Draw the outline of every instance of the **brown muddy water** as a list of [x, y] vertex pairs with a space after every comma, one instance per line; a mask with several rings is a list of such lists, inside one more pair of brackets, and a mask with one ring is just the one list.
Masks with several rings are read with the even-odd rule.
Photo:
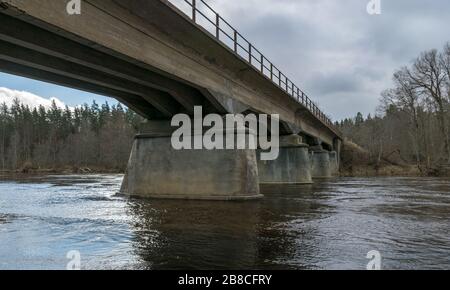
[[368, 252], [375, 249], [382, 255], [382, 269], [450, 269], [450, 183], [448, 179], [424, 178], [341, 178], [317, 182], [313, 185], [273, 190], [260, 201], [242, 202], [222, 202], [167, 200], [139, 200], [116, 196], [122, 180], [122, 175], [70, 175], [66, 176], [38, 176], [22, 178], [0, 177], [0, 269], [65, 269], [68, 262], [67, 252], [75, 250], [81, 254], [81, 269], [366, 269]]

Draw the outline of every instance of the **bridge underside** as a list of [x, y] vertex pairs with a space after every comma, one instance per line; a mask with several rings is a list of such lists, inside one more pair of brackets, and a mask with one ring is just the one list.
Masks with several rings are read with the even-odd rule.
[[163, 75], [84, 45], [4, 14], [0, 14], [0, 69], [5, 72], [94, 93], [116, 98], [144, 117], [151, 120], [168, 119], [178, 113], [192, 114], [194, 106], [201, 106], [208, 112], [226, 113], [208, 99], [208, 94], [198, 89]]
[[[315, 118], [311, 113], [225, 48], [189, 22], [163, 0], [133, 0], [125, 1], [101, 0], [84, 0], [82, 15], [70, 16], [66, 14], [65, 1], [43, 0], [0, 0], [0, 70], [9, 73], [115, 98], [148, 120], [166, 121], [179, 112], [193, 116], [195, 106], [202, 106], [204, 113], [256, 113], [279, 114], [282, 122], [281, 135], [302, 135], [302, 140], [287, 144], [278, 162], [257, 164], [257, 152], [253, 151], [217, 153], [212, 157], [210, 152], [172, 152], [168, 147], [167, 136], [152, 136], [147, 132], [146, 138], [137, 138], [130, 160], [129, 172], [125, 179], [123, 190], [133, 194], [203, 198], [246, 198], [259, 197], [259, 183], [311, 183], [310, 171], [316, 176], [331, 176], [329, 155], [332, 150], [339, 152], [340, 140], [336, 133]], [[186, 184], [194, 184], [196, 179], [203, 178], [197, 185], [188, 188]], [[148, 157], [166, 155], [161, 159]], [[167, 169], [172, 173], [167, 181]], [[293, 157], [298, 164], [290, 164]]]

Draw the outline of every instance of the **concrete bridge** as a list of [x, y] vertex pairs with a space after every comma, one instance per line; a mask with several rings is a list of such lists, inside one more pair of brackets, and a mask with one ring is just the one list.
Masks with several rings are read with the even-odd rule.
[[[277, 67], [225, 20], [202, 0], [177, 1], [182, 7], [176, 6], [165, 0], [82, 0], [80, 15], [69, 15], [67, 9], [68, 0], [0, 0], [0, 70], [6, 72], [115, 98], [148, 120], [135, 140], [122, 190], [125, 194], [148, 197], [209, 199], [251, 199], [260, 197], [261, 185], [312, 183], [314, 178], [326, 178], [338, 173], [341, 136], [323, 112]], [[204, 113], [233, 114], [279, 114], [281, 123], [280, 156], [276, 161], [258, 162], [258, 150], [173, 150], [169, 140], [173, 130], [169, 120], [177, 113], [193, 115], [195, 106], [202, 106]]]

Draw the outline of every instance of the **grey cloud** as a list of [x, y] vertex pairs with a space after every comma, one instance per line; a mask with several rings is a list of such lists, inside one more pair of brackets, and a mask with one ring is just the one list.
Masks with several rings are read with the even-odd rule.
[[360, 82], [356, 81], [358, 77], [350, 73], [341, 72], [328, 75], [319, 75], [312, 80], [310, 87], [313, 88], [316, 93], [320, 95], [334, 94], [351, 93], [360, 89], [361, 89]]
[[223, 0], [210, 0], [211, 5], [252, 42], [286, 74], [324, 108], [325, 112], [337, 119], [355, 115], [358, 110], [366, 114], [375, 112], [381, 90], [391, 87], [391, 76], [396, 69], [409, 63], [422, 51], [434, 48], [441, 48], [450, 38], [446, 31], [450, 24], [450, 0], [382, 0], [382, 14], [378, 16], [371, 16], [366, 13], [366, 6], [369, 0]]

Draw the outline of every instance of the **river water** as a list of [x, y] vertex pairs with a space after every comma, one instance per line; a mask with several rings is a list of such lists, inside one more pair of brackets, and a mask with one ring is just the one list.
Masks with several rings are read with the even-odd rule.
[[322, 181], [310, 186], [273, 189], [261, 201], [241, 202], [224, 202], [128, 199], [117, 195], [122, 179], [122, 175], [70, 175], [66, 176], [38, 176], [22, 178], [0, 177], [0, 269], [65, 269], [68, 262], [67, 253], [74, 250], [80, 252], [82, 269], [366, 269], [368, 262], [367, 253], [374, 250], [380, 252], [382, 269], [450, 269], [450, 183], [449, 179], [425, 178], [342, 178]]

